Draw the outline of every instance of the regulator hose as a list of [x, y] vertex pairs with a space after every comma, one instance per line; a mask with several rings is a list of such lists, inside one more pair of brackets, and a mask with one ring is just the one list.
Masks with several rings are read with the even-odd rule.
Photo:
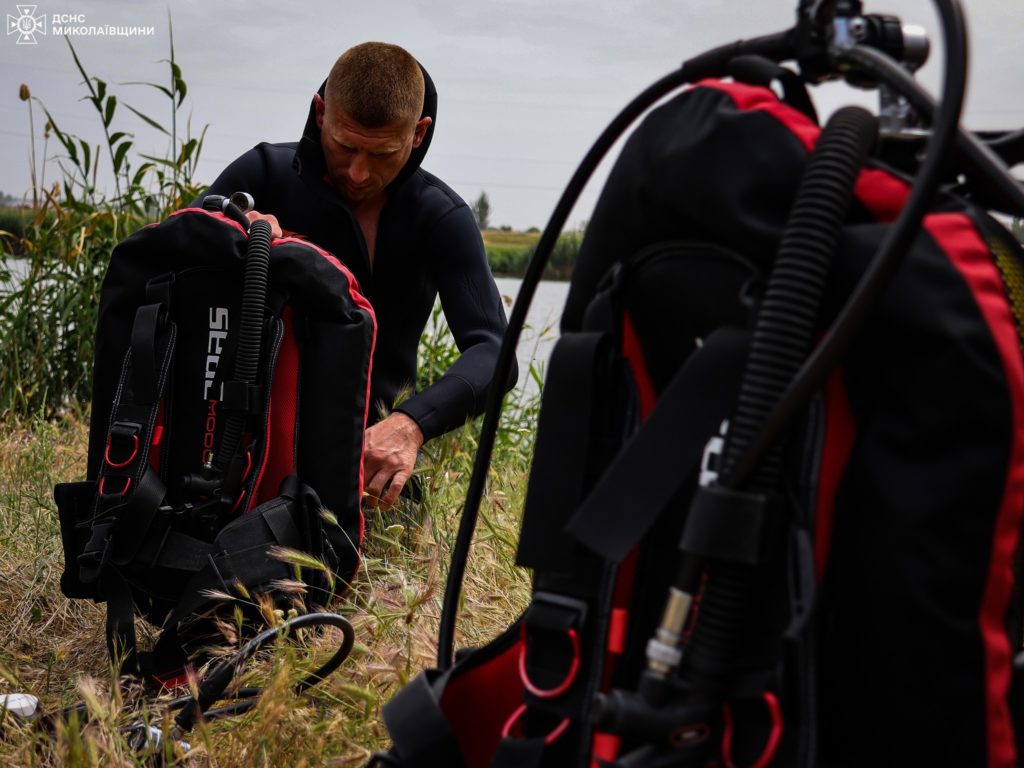
[[[250, 223], [248, 234], [249, 238], [246, 257], [233, 385], [247, 391], [256, 379], [262, 342], [263, 323], [269, 274], [269, 263], [272, 228], [267, 221], [260, 219]], [[210, 463], [213, 470], [222, 476], [238, 454], [244, 432], [247, 413], [242, 411], [229, 411], [219, 447]], [[227, 489], [230, 498], [236, 489]]]
[[[342, 641], [338, 648], [325, 663], [301, 679], [294, 689], [299, 694], [317, 685], [339, 668], [354, 647], [354, 630], [350, 622], [339, 614], [321, 612], [294, 617], [275, 627], [266, 630], [250, 640], [229, 659], [221, 663], [199, 684], [197, 697], [183, 696], [163, 704], [163, 711], [178, 712], [174, 724], [172, 737], [176, 740], [192, 729], [200, 718], [208, 721], [241, 714], [253, 708], [264, 689], [256, 686], [242, 687], [230, 695], [231, 703], [216, 709], [209, 708], [223, 698], [226, 690], [245, 662], [272, 641], [295, 630], [315, 626], [333, 626], [342, 630]], [[136, 721], [120, 729], [141, 750], [153, 743], [153, 739], [159, 737], [159, 730], [142, 721]], [[58, 720], [66, 720], [73, 712], [84, 716], [88, 711], [86, 705], [81, 703], [41, 717], [37, 723], [37, 727], [52, 734]]]
[[[1024, 216], [1024, 186], [1010, 174], [1007, 164], [998, 153], [1001, 149], [1013, 147], [1015, 141], [1019, 141], [1021, 132], [1016, 132], [987, 144], [972, 133], [958, 128], [955, 137], [957, 146], [971, 169], [985, 178], [999, 195], [999, 202], [1006, 212], [1018, 216]], [[935, 100], [912, 76], [906, 69], [879, 51], [867, 46], [856, 46], [837, 52], [837, 59], [860, 70], [876, 79], [885, 81], [907, 98], [913, 108], [927, 121], [934, 121], [936, 112]], [[1016, 150], [1017, 156], [1009, 158], [1015, 163], [1020, 161], [1020, 150]], [[933, 149], [929, 146], [929, 155]]]
[[[723, 482], [731, 487], [741, 487], [772, 443], [776, 440], [792, 417], [838, 362], [872, 310], [920, 229], [920, 225], [942, 179], [945, 163], [959, 134], [959, 120], [966, 88], [968, 47], [964, 19], [958, 0], [933, 0], [939, 13], [945, 44], [943, 89], [925, 159], [896, 222], [889, 227], [875, 257], [822, 341], [813, 351], [774, 408], [756, 437]], [[908, 84], [905, 70], [887, 57], [871, 51], [867, 58], [888, 62], [875, 68], [879, 77], [901, 92]], [[846, 59], [860, 61], [862, 57], [851, 50], [836, 54]], [[1008, 174], [1003, 175], [1019, 195], [1024, 192]]]
[[[723, 476], [728, 478], [811, 348], [818, 325], [820, 301], [859, 172], [877, 140], [878, 126], [875, 117], [859, 107], [847, 107], [836, 112], [825, 126], [808, 161], [767, 284], [753, 334], [752, 343], [723, 455]], [[713, 563], [702, 600], [700, 614], [686, 655], [688, 676], [704, 691], [719, 691], [734, 670], [737, 649], [743, 638], [742, 626], [750, 612], [750, 595], [756, 584], [755, 567], [724, 562]], [[781, 467], [781, 451], [777, 442], [758, 464], [745, 489], [766, 493], [775, 490]]]
[[328, 661], [302, 679], [295, 687], [295, 693], [301, 693], [318, 684], [335, 671], [348, 656], [354, 646], [354, 631], [350, 622], [341, 615], [323, 612], [303, 615], [287, 620], [280, 625], [266, 630], [249, 641], [229, 660], [216, 667], [201, 684], [196, 699], [190, 696], [175, 700], [168, 705], [169, 710], [181, 710], [175, 720], [175, 725], [183, 732], [189, 731], [201, 715], [208, 719], [243, 713], [255, 705], [255, 700], [262, 692], [262, 688], [252, 687], [240, 689], [234, 698], [243, 700], [216, 710], [208, 711], [211, 706], [221, 698], [243, 663], [265, 646], [283, 634], [310, 626], [333, 626], [341, 629], [343, 636], [342, 643]]

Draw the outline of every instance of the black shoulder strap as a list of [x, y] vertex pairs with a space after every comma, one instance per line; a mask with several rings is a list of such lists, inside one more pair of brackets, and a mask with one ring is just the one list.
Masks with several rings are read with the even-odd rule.
[[718, 433], [721, 422], [731, 413], [739, 387], [750, 341], [750, 331], [725, 326], [713, 332], [679, 370], [659, 399], [651, 414], [601, 477], [568, 524], [568, 532], [591, 550], [610, 561], [619, 562], [637, 545], [697, 466], [707, 441]]
[[435, 670], [419, 674], [383, 707], [383, 719], [397, 751], [398, 763], [404, 768], [432, 768], [436, 766], [459, 766], [463, 764], [454, 735], [441, 708], [438, 693], [443, 690], [449, 674], [439, 675]]
[[566, 563], [557, 542], [564, 537], [564, 525], [584, 494], [592, 422], [601, 415], [595, 413], [595, 395], [597, 387], [610, 373], [611, 340], [609, 334], [597, 332], [566, 333], [558, 341], [552, 354], [542, 400], [535, 453], [527, 491], [524, 516], [516, 562], [524, 567], [556, 569]]

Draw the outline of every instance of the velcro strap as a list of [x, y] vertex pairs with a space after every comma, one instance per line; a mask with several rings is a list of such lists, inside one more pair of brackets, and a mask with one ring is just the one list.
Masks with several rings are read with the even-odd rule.
[[558, 545], [565, 541], [564, 525], [583, 496], [589, 455], [589, 434], [594, 418], [595, 391], [607, 377], [610, 337], [603, 332], [565, 334], [559, 339], [552, 354], [542, 400], [536, 449], [527, 491], [525, 509], [517, 556], [517, 565], [561, 571], [570, 566], [564, 555], [567, 547]]
[[719, 486], [699, 487], [691, 505], [681, 545], [682, 549], [699, 557], [749, 565], [761, 564], [773, 549], [770, 545], [775, 527], [772, 523], [769, 498], [762, 494], [739, 491]]
[[731, 413], [738, 392], [750, 342], [750, 331], [724, 326], [710, 334], [675, 375], [649, 416], [608, 467], [569, 522], [566, 531], [594, 552], [612, 562], [619, 562], [641, 541], [698, 465], [706, 442], [718, 432], [721, 421]]
[[302, 519], [301, 501], [279, 496], [234, 519], [219, 532], [212, 545], [212, 553], [207, 555], [204, 567], [196, 572], [182, 590], [182, 598], [166, 625], [172, 626], [210, 601], [204, 593], [209, 589], [227, 590], [231, 581], [238, 581], [248, 588], [258, 587], [275, 579], [288, 578], [291, 573], [290, 566], [270, 556], [269, 550], [274, 545], [302, 550], [304, 541], [296, 521]]
[[220, 406], [225, 412], [230, 411], [246, 413], [251, 413], [259, 408], [262, 401], [262, 387], [235, 380], [222, 382]]
[[209, 557], [215, 550], [213, 545], [203, 540], [165, 527], [162, 535], [151, 534], [144, 545], [139, 548], [136, 558], [140, 563], [145, 563], [150, 568], [162, 568], [190, 572], [198, 571], [206, 565]]

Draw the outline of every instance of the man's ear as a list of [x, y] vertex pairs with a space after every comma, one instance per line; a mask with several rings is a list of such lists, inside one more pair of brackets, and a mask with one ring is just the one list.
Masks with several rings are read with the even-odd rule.
[[432, 123], [432, 118], [429, 116], [425, 116], [416, 123], [412, 147], [415, 148], [419, 147], [425, 137], [427, 130]]
[[318, 92], [314, 97], [314, 104], [316, 112], [316, 121], [318, 129], [322, 129], [325, 115], [325, 102]]

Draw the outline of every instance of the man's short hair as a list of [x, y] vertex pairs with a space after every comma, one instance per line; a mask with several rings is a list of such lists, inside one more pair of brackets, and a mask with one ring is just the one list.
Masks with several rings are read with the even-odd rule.
[[351, 118], [366, 128], [379, 128], [400, 120], [414, 124], [421, 116], [424, 98], [424, 78], [418, 62], [407, 51], [396, 45], [379, 42], [368, 42], [350, 48], [337, 59], [328, 76], [325, 99], [329, 111], [340, 108]]

